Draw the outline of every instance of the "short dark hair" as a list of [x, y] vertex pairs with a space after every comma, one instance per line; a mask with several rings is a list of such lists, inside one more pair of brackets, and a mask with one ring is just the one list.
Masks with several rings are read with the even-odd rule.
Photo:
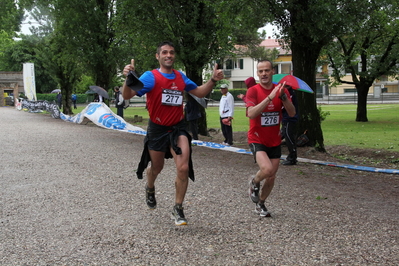
[[267, 59], [262, 59], [258, 61], [257, 66], [259, 63], [268, 62], [269, 62], [271, 66], [272, 70], [274, 67], [272, 61], [271, 61]]
[[115, 86], [114, 89], [114, 90], [118, 90], [119, 92], [119, 86]]
[[174, 44], [172, 42], [168, 41], [164, 41], [160, 43], [157, 48], [157, 53], [158, 55], [161, 51], [161, 47], [165, 45], [168, 45], [174, 48], [175, 48]]

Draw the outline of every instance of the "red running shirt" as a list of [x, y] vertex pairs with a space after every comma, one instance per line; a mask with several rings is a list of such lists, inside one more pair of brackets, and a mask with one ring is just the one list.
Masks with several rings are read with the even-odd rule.
[[[282, 111], [283, 104], [279, 97], [275, 97], [272, 102], [270, 102], [262, 112], [262, 114], [255, 118], [250, 120], [250, 127], [248, 133], [248, 143], [258, 143], [268, 147], [274, 147], [280, 145], [281, 143], [280, 127], [282, 118]], [[273, 84], [273, 89], [267, 90], [258, 84], [250, 88], [249, 88], [246, 94], [246, 107], [255, 106], [267, 97], [277, 85]], [[287, 89], [285, 92], [287, 95], [288, 99], [290, 99]]]
[[174, 70], [175, 75], [175, 79], [169, 79], [165, 77], [157, 70], [153, 70], [152, 72], [155, 78], [155, 84], [152, 90], [147, 93], [147, 106], [149, 114], [151, 121], [157, 124], [165, 126], [171, 126], [176, 124], [181, 121], [184, 117], [183, 108], [183, 93], [186, 85], [181, 75], [178, 71]]

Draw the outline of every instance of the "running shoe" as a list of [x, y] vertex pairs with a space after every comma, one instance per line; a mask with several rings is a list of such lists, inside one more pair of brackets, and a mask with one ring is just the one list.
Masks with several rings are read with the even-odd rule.
[[183, 208], [182, 206], [176, 205], [173, 208], [172, 215], [172, 219], [176, 220], [175, 221], [175, 225], [187, 225], [187, 220], [184, 215]]
[[297, 160], [287, 160], [287, 159], [283, 161], [282, 164], [283, 165], [296, 165], [297, 164]]
[[254, 203], [258, 203], [259, 199], [259, 194], [260, 184], [254, 184], [253, 179], [249, 182], [249, 196], [250, 198]]
[[257, 203], [255, 208], [255, 212], [259, 214], [262, 217], [271, 217], [271, 213], [269, 212], [264, 204], [265, 203]]
[[148, 188], [147, 184], [146, 186], [146, 202], [147, 204], [150, 209], [154, 209], [156, 208], [156, 204], [155, 193], [155, 187], [153, 188]]

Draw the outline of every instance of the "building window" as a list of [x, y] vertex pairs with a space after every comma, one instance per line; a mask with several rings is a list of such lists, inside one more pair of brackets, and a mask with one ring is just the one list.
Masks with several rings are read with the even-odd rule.
[[218, 65], [218, 68], [221, 69], [229, 70], [238, 69], [244, 69], [244, 59], [228, 59], [225, 61], [224, 68], [223, 66], [223, 60], [219, 59], [215, 61]]
[[244, 69], [244, 60], [242, 59], [238, 59], [234, 61], [234, 68], [237, 69]]
[[227, 59], [226, 62], [226, 68], [224, 68], [230, 70], [233, 69], [233, 60], [231, 59]]
[[284, 74], [291, 74], [291, 65], [290, 63], [288, 64], [280, 64], [281, 68], [280, 66], [281, 72], [279, 73]]

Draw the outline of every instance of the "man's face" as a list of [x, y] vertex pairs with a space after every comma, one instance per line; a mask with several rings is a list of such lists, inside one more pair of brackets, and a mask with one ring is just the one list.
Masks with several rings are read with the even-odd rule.
[[166, 68], [172, 68], [174, 62], [175, 56], [175, 52], [174, 48], [168, 45], [165, 45], [161, 47], [159, 54], [157, 52], [156, 57], [158, 61], [159, 61], [160, 65]]
[[262, 85], [270, 85], [272, 82], [272, 77], [274, 73], [274, 69], [273, 71], [272, 66], [269, 61], [266, 61], [258, 63], [257, 68], [257, 73], [259, 80]]

